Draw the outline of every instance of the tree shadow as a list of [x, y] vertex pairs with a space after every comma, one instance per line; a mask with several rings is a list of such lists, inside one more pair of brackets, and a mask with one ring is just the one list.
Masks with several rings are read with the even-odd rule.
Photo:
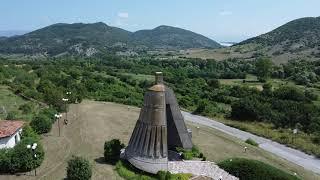
[[101, 157], [94, 159], [95, 162], [99, 164], [108, 164], [108, 162], [106, 162], [104, 157]]
[[95, 162], [99, 164], [100, 164], [115, 165], [117, 161], [113, 162], [107, 162], [104, 157], [100, 157], [93, 160], [95, 161]]

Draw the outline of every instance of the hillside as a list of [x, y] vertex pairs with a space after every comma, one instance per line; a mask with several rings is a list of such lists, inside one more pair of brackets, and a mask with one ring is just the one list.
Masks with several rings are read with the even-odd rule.
[[231, 58], [252, 59], [261, 56], [268, 56], [272, 58], [274, 62], [279, 63], [284, 63], [291, 59], [303, 59], [314, 60], [320, 58], [320, 17], [308, 17], [294, 20], [283, 25], [277, 28], [272, 31], [250, 39], [246, 40], [235, 45], [229, 48], [208, 51], [208, 50], [189, 52], [190, 56], [197, 57], [214, 58], [220, 60]]
[[12, 37], [1, 40], [0, 47], [0, 53], [7, 54], [39, 54], [49, 56], [55, 56], [65, 54], [77, 54], [90, 56], [100, 52], [106, 52], [110, 53], [131, 51], [136, 52], [143, 50], [165, 49], [176, 50], [187, 48], [216, 48], [221, 47], [219, 44], [212, 40], [201, 35], [185, 30], [168, 26], [161, 26], [152, 30], [143, 30], [133, 33], [116, 27], [112, 27], [100, 22], [99, 23], [87, 24], [80, 23], [70, 24], [59, 23], [19, 36]]
[[151, 48], [176, 49], [184, 49], [201, 47], [204, 48], [218, 48], [222, 46], [220, 44], [206, 37], [184, 29], [162, 25], [158, 27], [151, 30], [141, 30], [136, 32], [131, 35], [134, 41], [147, 46]]

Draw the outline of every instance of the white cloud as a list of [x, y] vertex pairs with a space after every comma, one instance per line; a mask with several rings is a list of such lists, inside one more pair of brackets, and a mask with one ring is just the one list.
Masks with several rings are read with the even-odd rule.
[[231, 15], [234, 13], [231, 11], [222, 10], [224, 11], [220, 11], [219, 14], [221, 16], [226, 16]]
[[129, 13], [125, 12], [119, 12], [118, 15], [119, 18], [128, 18], [129, 17]]

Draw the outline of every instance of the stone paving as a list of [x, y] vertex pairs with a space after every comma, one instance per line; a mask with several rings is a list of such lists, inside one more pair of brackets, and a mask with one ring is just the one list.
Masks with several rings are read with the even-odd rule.
[[215, 163], [208, 161], [169, 161], [168, 164], [168, 170], [172, 173], [190, 173], [197, 176], [202, 176], [209, 177], [215, 180], [238, 180], [238, 178], [233, 176], [227, 172], [222, 169], [219, 168]]

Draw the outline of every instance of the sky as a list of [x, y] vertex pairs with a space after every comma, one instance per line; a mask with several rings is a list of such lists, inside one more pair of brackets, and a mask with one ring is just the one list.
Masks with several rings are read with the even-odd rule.
[[79, 22], [86, 23], [103, 22], [109, 25], [119, 27], [131, 31], [135, 31], [143, 29], [151, 29], [161, 25], [168, 25], [187, 29], [206, 36], [220, 42], [236, 42], [265, 33], [285, 23], [298, 18], [305, 17], [315, 17], [320, 16], [320, 0], [0, 0], [0, 31], [14, 31], [18, 32], [35, 30], [56, 23], [75, 23]]

